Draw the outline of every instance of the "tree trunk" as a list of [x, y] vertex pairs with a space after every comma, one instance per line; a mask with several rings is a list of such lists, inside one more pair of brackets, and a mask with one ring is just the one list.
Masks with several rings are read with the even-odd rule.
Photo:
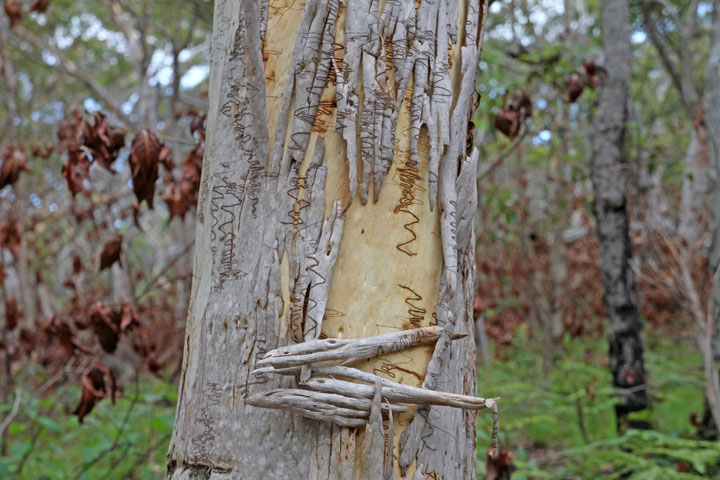
[[[712, 351], [715, 363], [720, 362], [720, 303], [720, 84], [717, 80], [720, 76], [720, 12], [714, 10], [713, 27], [710, 54], [706, 70], [706, 88], [704, 96], [704, 122], [707, 132], [710, 157], [710, 164], [715, 170], [715, 176], [711, 198], [710, 218], [710, 227], [711, 243], [708, 257], [712, 289], [707, 318], [713, 322], [712, 329], [708, 328], [708, 334], [713, 334]], [[720, 428], [720, 382], [718, 376], [717, 368], [709, 369], [706, 363], [707, 387], [707, 393], [705, 415], [702, 423], [705, 436], [717, 439]]]
[[[464, 480], [475, 476], [475, 413], [445, 406], [425, 406], [394, 416], [394, 421], [351, 428], [285, 411], [252, 407], [247, 399], [275, 389], [304, 387], [306, 369], [297, 377], [254, 372], [257, 361], [279, 346], [326, 337], [352, 339], [436, 325], [444, 327], [435, 346], [419, 346], [353, 363], [354, 367], [403, 384], [469, 395], [477, 393], [472, 312], [475, 270], [472, 219], [476, 203], [475, 177], [478, 154], [466, 149], [485, 10], [484, 0], [423, 0], [414, 3], [395, 0], [216, 1], [211, 66], [207, 148], [198, 207], [193, 285], [175, 427], [168, 455], [168, 477], [175, 479], [398, 478], [402, 475]], [[452, 342], [452, 333], [470, 334]]]
[[710, 167], [707, 133], [702, 121], [696, 121], [692, 129], [690, 143], [684, 160], [683, 183], [679, 208], [677, 233], [686, 248], [692, 248], [700, 235], [703, 218], [706, 218]]
[[714, 349], [716, 357], [716, 361], [720, 361], [720, 313], [720, 84], [717, 80], [720, 76], [720, 13], [716, 10], [714, 14], [712, 40], [711, 48], [706, 71], [706, 89], [704, 98], [705, 110], [704, 122], [707, 130], [711, 165], [715, 170], [715, 179], [713, 186], [711, 209], [711, 247], [709, 261], [713, 288], [711, 310], [714, 318], [716, 339]]
[[608, 319], [609, 351], [610, 366], [615, 387], [625, 389], [615, 409], [619, 422], [630, 412], [646, 408], [648, 404], [644, 381], [643, 348], [640, 333], [640, 323], [634, 277], [630, 262], [632, 254], [629, 236], [625, 184], [625, 172], [626, 162], [623, 146], [626, 124], [631, 60], [629, 7], [626, 0], [608, 0], [602, 2], [602, 26], [607, 78], [600, 94], [599, 105], [595, 118], [595, 133], [593, 137], [592, 178], [595, 195], [595, 210], [603, 275], [604, 298]]

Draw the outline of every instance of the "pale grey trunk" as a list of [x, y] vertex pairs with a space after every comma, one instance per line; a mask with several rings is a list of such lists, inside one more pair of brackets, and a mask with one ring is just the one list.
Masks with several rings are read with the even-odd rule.
[[[705, 123], [707, 131], [710, 156], [710, 164], [715, 168], [715, 177], [711, 199], [711, 215], [710, 226], [711, 242], [709, 256], [709, 263], [712, 286], [712, 291], [708, 311], [709, 321], [712, 321], [712, 330], [707, 332], [708, 336], [713, 334], [713, 342], [712, 349], [715, 362], [720, 362], [720, 298], [720, 80], [720, 23], [720, 12], [714, 11], [712, 42], [705, 76], [706, 82], [706, 88], [704, 97]], [[706, 360], [707, 390], [708, 409], [715, 425], [715, 434], [720, 428], [720, 381], [718, 377], [717, 365], [708, 366]]]
[[709, 163], [707, 136], [703, 124], [697, 124], [692, 130], [690, 142], [684, 161], [683, 182], [678, 217], [677, 233], [685, 246], [691, 249], [698, 240], [701, 229], [707, 210], [706, 203], [710, 180], [709, 174], [710, 161]]
[[[298, 386], [295, 377], [252, 373], [258, 360], [275, 347], [322, 336], [356, 338], [437, 324], [445, 328], [437, 344], [379, 356], [352, 365], [397, 382], [468, 395], [476, 394], [472, 313], [475, 268], [472, 217], [476, 202], [475, 181], [477, 154], [466, 156], [466, 137], [484, 17], [484, 1], [424, 0], [418, 2], [366, 0], [260, 1], [216, 0], [211, 67], [207, 146], [198, 208], [194, 276], [176, 420], [168, 457], [169, 479], [399, 478], [401, 469], [411, 478], [465, 479], [475, 477], [475, 413], [444, 406], [426, 406], [395, 416], [394, 422], [352, 429], [282, 411], [254, 408], [244, 399], [275, 388]], [[451, 342], [452, 332], [471, 335]]]
[[712, 46], [706, 72], [705, 111], [705, 123], [708, 134], [708, 141], [711, 158], [711, 164], [715, 170], [715, 181], [713, 185], [711, 204], [711, 248], [709, 258], [713, 285], [712, 304], [711, 310], [715, 320], [715, 349], [716, 361], [720, 361], [720, 313], [720, 80], [720, 28], [720, 12], [715, 11], [713, 27]]
[[641, 329], [633, 271], [630, 264], [632, 254], [628, 230], [627, 204], [625, 172], [626, 162], [623, 146], [626, 127], [631, 62], [629, 5], [626, 0], [608, 0], [602, 2], [602, 29], [607, 77], [602, 88], [598, 110], [595, 117], [595, 133], [593, 137], [592, 178], [595, 195], [595, 210], [603, 276], [604, 297], [608, 320], [609, 352], [610, 366], [615, 387], [626, 389], [615, 408], [619, 421], [629, 412], [647, 408], [647, 397], [644, 385], [643, 347], [640, 333]]
[[[23, 313], [23, 323], [31, 328], [35, 321], [35, 300], [29, 264], [29, 254], [25, 229], [25, 218], [27, 206], [25, 187], [27, 180], [26, 175], [22, 175], [13, 187], [16, 199], [13, 208], [14, 214], [9, 217], [15, 220], [21, 233], [20, 244], [15, 262], [20, 285], [19, 299], [22, 305]], [[6, 94], [4, 100], [7, 111], [8, 119], [0, 137], [4, 140], [5, 146], [15, 146], [20, 147], [20, 140], [17, 135], [17, 126], [16, 121], [20, 118], [17, 102], [17, 84], [13, 62], [9, 55], [8, 40], [10, 33], [9, 19], [6, 15], [0, 15], [0, 58], [0, 66]]]

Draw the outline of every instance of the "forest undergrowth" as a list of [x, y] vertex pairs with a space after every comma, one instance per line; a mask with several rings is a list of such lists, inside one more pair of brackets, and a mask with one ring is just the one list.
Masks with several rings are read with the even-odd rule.
[[[478, 385], [480, 396], [501, 396], [500, 440], [511, 456], [513, 479], [586, 479], [609, 478], [654, 479], [689, 479], [712, 478], [720, 473], [720, 443], [697, 440], [694, 423], [703, 413], [703, 382], [701, 362], [690, 337], [665, 331], [673, 326], [646, 330], [647, 349], [646, 358], [653, 403], [652, 410], [633, 416], [632, 420], [649, 422], [653, 430], [626, 430], [622, 435], [616, 432], [613, 405], [615, 400], [608, 376], [606, 345], [594, 338], [566, 339], [554, 350], [552, 372], [548, 378], [542, 376], [540, 344], [532, 339], [525, 327], [521, 325], [512, 344], [503, 348], [502, 357], [479, 369]], [[8, 429], [8, 456], [0, 459], [0, 478], [35, 479], [162, 479], [175, 410], [177, 387], [170, 381], [144, 374], [136, 381], [125, 384], [123, 396], [112, 402], [100, 402], [82, 424], [70, 413], [77, 403], [82, 390], [72, 382], [47, 395], [24, 402], [22, 411]], [[478, 427], [478, 477], [484, 479], [486, 450], [490, 440], [491, 417], [480, 415]], [[30, 365], [17, 377], [43, 375]], [[11, 401], [0, 408], [4, 418], [13, 408]]]
[[[636, 424], [648, 423], [651, 429], [643, 430], [627, 428], [621, 433], [617, 433], [613, 406], [616, 399], [610, 384], [606, 346], [604, 342], [589, 338], [570, 340], [567, 335], [553, 353], [553, 368], [549, 378], [542, 375], [540, 344], [530, 338], [526, 328], [521, 327], [512, 345], [503, 352], [504, 360], [494, 360], [492, 364], [479, 369], [478, 386], [481, 395], [501, 396], [500, 441], [511, 457], [504, 460], [511, 465], [512, 479], [694, 479], [717, 478], [720, 474], [720, 443], [699, 440], [696, 425], [703, 413], [704, 387], [701, 361], [690, 335], [667, 331], [674, 327], [669, 325], [661, 329], [649, 328], [645, 333], [647, 349], [645, 355], [652, 408], [629, 418]], [[491, 420], [480, 416], [478, 430], [478, 478], [486, 478], [485, 449], [490, 442]]]

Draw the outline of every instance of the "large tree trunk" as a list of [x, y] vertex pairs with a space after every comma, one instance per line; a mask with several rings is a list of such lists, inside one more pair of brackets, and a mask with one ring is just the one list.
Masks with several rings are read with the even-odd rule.
[[609, 354], [614, 386], [625, 389], [616, 407], [619, 422], [629, 412], [647, 408], [647, 397], [644, 385], [645, 378], [640, 323], [634, 277], [630, 262], [632, 254], [629, 236], [624, 172], [626, 162], [623, 145], [626, 126], [631, 59], [629, 6], [627, 0], [607, 0], [602, 2], [602, 28], [607, 78], [600, 94], [599, 106], [595, 118], [595, 133], [593, 137], [592, 178], [595, 195], [595, 209], [603, 275], [604, 298], [608, 319]]
[[[466, 144], [485, 8], [482, 0], [422, 0], [418, 2], [366, 0], [249, 1], [216, 0], [213, 38], [207, 144], [199, 204], [193, 287], [175, 427], [168, 457], [168, 478], [212, 478], [400, 478], [400, 473], [456, 480], [475, 477], [475, 413], [436, 405], [397, 415], [383, 426], [349, 428], [288, 412], [250, 406], [246, 401], [272, 389], [295, 387], [304, 377], [252, 373], [258, 361], [275, 347], [318, 338], [358, 338], [434, 325], [445, 327], [436, 345], [412, 348], [354, 363], [354, 367], [400, 383], [470, 395], [476, 392], [472, 314], [474, 291], [474, 239], [472, 230], [477, 152], [468, 155]], [[451, 342], [452, 332], [471, 335]]]

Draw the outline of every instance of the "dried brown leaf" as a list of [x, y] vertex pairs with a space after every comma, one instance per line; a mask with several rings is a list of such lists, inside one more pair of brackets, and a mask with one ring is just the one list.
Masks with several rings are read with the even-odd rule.
[[152, 131], [145, 129], [134, 137], [131, 144], [131, 149], [129, 160], [133, 184], [133, 190], [139, 204], [145, 199], [149, 208], [153, 209], [153, 200], [155, 188], [155, 183], [158, 177], [158, 165], [163, 146]]
[[122, 242], [123, 238], [122, 235], [117, 235], [105, 243], [100, 258], [100, 271], [111, 267], [115, 262], [119, 262], [122, 248]]
[[0, 190], [7, 185], [14, 185], [19, 179], [21, 172], [30, 170], [27, 166], [27, 156], [19, 149], [14, 147], [10, 147], [5, 150], [0, 158], [3, 162], [0, 166]]
[[572, 74], [566, 83], [565, 87], [566, 93], [565, 100], [569, 103], [573, 103], [577, 101], [577, 100], [583, 92], [585, 87], [584, 83], [580, 76], [576, 74]]
[[5, 0], [5, 11], [10, 21], [11, 28], [15, 26], [21, 20], [24, 15], [22, 4], [21, 0]]
[[30, 8], [30, 10], [40, 14], [45, 13], [49, 6], [50, 0], [34, 0]]
[[20, 313], [17, 300], [14, 294], [8, 294], [5, 299], [5, 331], [11, 331], [15, 329], [19, 323]]
[[22, 236], [22, 234], [16, 221], [12, 220], [7, 220], [6, 222], [0, 225], [0, 247], [8, 249], [16, 256], [18, 255]]
[[114, 376], [110, 370], [97, 361], [81, 378], [82, 392], [80, 401], [73, 414], [77, 416], [80, 423], [82, 423], [85, 416], [87, 416], [98, 402], [105, 398], [110, 397], [113, 402], [113, 404], [118, 393]]

